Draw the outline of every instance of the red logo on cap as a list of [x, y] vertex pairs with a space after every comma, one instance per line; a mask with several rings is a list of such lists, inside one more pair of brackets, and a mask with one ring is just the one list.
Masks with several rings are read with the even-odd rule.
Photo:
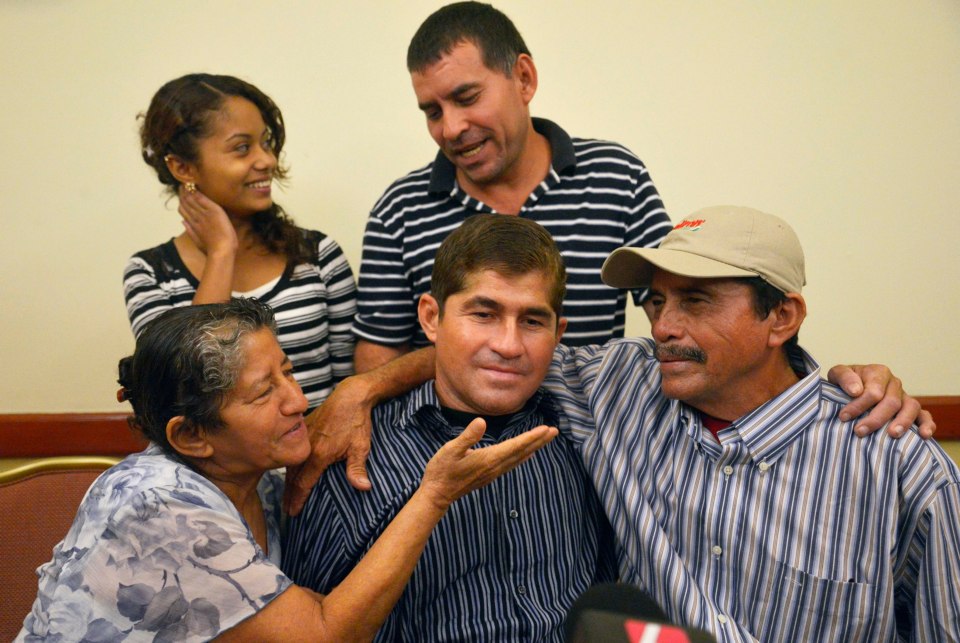
[[685, 220], [676, 225], [673, 229], [676, 230], [685, 228], [689, 228], [691, 230], [698, 230], [706, 221], [702, 219], [697, 219], [695, 220]]

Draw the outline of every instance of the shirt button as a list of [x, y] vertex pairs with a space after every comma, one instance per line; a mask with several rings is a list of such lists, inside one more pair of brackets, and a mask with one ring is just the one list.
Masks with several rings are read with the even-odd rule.
[[721, 624], [726, 624], [728, 619], [725, 615], [721, 614], [717, 616], [718, 620]]
[[722, 548], [718, 545], [714, 545], [711, 550], [714, 555], [719, 556], [723, 553], [723, 552]]
[[524, 585], [519, 585], [517, 588], [517, 593], [521, 595], [525, 595], [526, 593], [526, 589]]
[[761, 472], [765, 472], [769, 469], [770, 465], [766, 462], [764, 461], [759, 463], [758, 467]]
[[519, 515], [518, 511], [514, 509], [510, 510], [508, 515], [510, 519], [517, 519]]
[[733, 471], [733, 467], [729, 465], [723, 467], [723, 473], [727, 476], [728, 476], [732, 475]]

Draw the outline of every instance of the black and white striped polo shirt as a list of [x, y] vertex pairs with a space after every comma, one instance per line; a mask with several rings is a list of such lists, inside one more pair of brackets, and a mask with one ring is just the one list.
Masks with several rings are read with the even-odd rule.
[[[626, 294], [601, 283], [600, 269], [607, 256], [621, 245], [655, 247], [672, 226], [645, 165], [625, 147], [612, 142], [571, 138], [557, 124], [534, 118], [534, 129], [548, 138], [553, 153], [550, 172], [527, 199], [519, 214], [543, 225], [553, 236], [565, 261], [568, 277], [563, 313], [569, 324], [562, 341], [569, 345], [597, 344], [624, 334]], [[420, 296], [429, 291], [435, 253], [445, 237], [471, 214], [495, 212], [487, 205], [471, 197], [456, 184], [454, 165], [439, 152], [434, 162], [399, 179], [384, 193], [371, 212], [365, 232], [354, 333], [360, 338], [383, 345], [428, 344], [417, 322], [416, 306]]]

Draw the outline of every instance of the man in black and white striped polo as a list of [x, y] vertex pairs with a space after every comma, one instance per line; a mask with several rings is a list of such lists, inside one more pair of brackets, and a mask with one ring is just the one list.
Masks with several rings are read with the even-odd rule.
[[440, 148], [434, 162], [395, 181], [375, 205], [367, 222], [359, 280], [358, 311], [353, 329], [359, 340], [354, 359], [360, 373], [428, 343], [417, 321], [417, 301], [429, 288], [435, 252], [444, 238], [471, 214], [491, 212], [528, 218], [542, 224], [556, 240], [567, 266], [568, 280], [564, 311], [570, 323], [563, 341], [569, 345], [599, 344], [624, 333], [627, 291], [608, 288], [600, 280], [600, 269], [605, 257], [620, 245], [654, 247], [671, 227], [662, 203], [644, 164], [625, 147], [606, 141], [572, 138], [552, 121], [531, 117], [529, 106], [538, 86], [537, 68], [521, 36], [507, 16], [489, 5], [465, 1], [440, 8], [422, 24], [409, 45], [407, 63], [419, 107], [425, 115], [429, 133]]

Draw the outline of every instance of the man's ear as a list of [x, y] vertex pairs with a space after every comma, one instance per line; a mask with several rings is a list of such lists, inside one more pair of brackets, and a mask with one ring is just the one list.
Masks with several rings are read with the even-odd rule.
[[558, 321], [556, 336], [556, 344], [559, 344], [565, 331], [567, 327], [568, 321], [566, 317], [560, 317]]
[[785, 301], [776, 307], [771, 313], [774, 317], [770, 332], [769, 343], [772, 348], [781, 346], [798, 333], [806, 314], [806, 306], [803, 297], [797, 293], [787, 293]]
[[185, 420], [184, 416], [175, 416], [168, 421], [166, 428], [167, 440], [174, 450], [186, 457], [198, 459], [205, 459], [210, 457], [214, 451], [212, 445], [207, 441], [203, 432]]
[[537, 70], [532, 57], [526, 54], [520, 54], [514, 64], [513, 71], [513, 75], [519, 84], [524, 104], [529, 104], [536, 92], [538, 85], [538, 79]]
[[184, 160], [178, 156], [173, 154], [169, 154], [164, 157], [164, 160], [168, 169], [175, 179], [181, 183], [196, 182], [197, 170], [196, 165]]
[[439, 303], [431, 294], [427, 293], [421, 296], [418, 303], [418, 317], [422, 328], [427, 338], [432, 342], [436, 342], [437, 330], [440, 320], [440, 310]]

